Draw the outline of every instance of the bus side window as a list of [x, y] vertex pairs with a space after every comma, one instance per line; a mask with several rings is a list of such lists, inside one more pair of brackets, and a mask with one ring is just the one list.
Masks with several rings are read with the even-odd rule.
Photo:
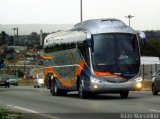
[[88, 65], [89, 67], [90, 65], [89, 60], [90, 62], [89, 57], [89, 51], [88, 47], [87, 42], [78, 42], [77, 44], [78, 46], [78, 50], [79, 48], [80, 52]]
[[59, 46], [61, 47], [60, 50], [60, 51], [64, 50], [75, 49], [76, 47], [76, 46], [75, 42], [70, 42], [72, 43], [63, 43]]

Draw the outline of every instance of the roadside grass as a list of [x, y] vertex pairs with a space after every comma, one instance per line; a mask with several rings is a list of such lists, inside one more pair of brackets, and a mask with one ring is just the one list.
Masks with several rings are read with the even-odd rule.
[[2, 106], [0, 104], [0, 119], [24, 119], [23, 115], [21, 115], [23, 114], [12, 110], [8, 107]]

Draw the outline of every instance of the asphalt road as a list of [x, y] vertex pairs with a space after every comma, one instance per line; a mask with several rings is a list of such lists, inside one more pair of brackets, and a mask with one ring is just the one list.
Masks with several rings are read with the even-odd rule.
[[143, 115], [146, 113], [148, 114], [152, 113], [156, 113], [158, 115], [154, 115], [154, 119], [160, 118], [160, 94], [157, 96], [153, 96], [151, 92], [151, 91], [130, 92], [129, 97], [126, 99], [121, 99], [119, 94], [104, 94], [98, 95], [88, 99], [80, 99], [78, 96], [77, 92], [70, 93], [66, 96], [52, 96], [48, 90], [44, 88], [42, 88], [36, 89], [31, 86], [16, 86], [18, 87], [11, 86], [10, 88], [6, 88], [0, 87], [0, 105], [5, 105], [9, 106], [14, 110], [18, 110], [27, 113], [29, 115], [25, 117], [33, 119], [31, 117], [40, 119], [39, 117], [35, 117], [31, 114], [33, 114], [37, 115], [44, 119], [50, 118], [61, 119], [72, 119], [79, 118], [77, 119], [86, 118], [84, 119], [92, 118], [92, 119], [96, 118], [98, 119], [103, 118], [107, 118], [108, 115], [112, 117], [108, 117], [109, 118], [113, 117], [114, 118], [132, 118], [136, 116], [136, 118], [140, 118], [139, 115], [132, 115], [135, 114], [144, 113], [142, 116], [146, 118], [149, 115]]

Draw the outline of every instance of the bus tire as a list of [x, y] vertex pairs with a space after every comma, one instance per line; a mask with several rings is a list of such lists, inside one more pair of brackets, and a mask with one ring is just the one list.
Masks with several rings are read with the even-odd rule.
[[51, 89], [51, 76], [47, 76], [45, 80], [45, 85], [47, 89]]
[[85, 99], [87, 96], [87, 92], [83, 89], [82, 82], [83, 81], [80, 81], [78, 87], [78, 92], [81, 99]]
[[124, 92], [120, 92], [121, 99], [122, 97], [123, 99], [128, 97], [129, 93], [129, 91], [122, 91]]
[[59, 96], [61, 93], [60, 89], [58, 89], [57, 84], [55, 79], [51, 82], [53, 82], [51, 86], [51, 92], [53, 96]]
[[52, 92], [53, 94], [53, 87], [54, 83], [53, 85], [54, 82], [55, 81], [51, 80], [51, 85], [50, 92], [53, 96]]

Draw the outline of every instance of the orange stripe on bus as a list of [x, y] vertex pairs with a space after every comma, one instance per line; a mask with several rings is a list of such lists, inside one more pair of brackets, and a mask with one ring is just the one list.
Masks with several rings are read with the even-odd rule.
[[75, 73], [72, 81], [70, 82], [65, 80], [51, 67], [47, 67], [44, 73], [44, 77], [46, 77], [46, 75], [50, 72], [51, 74], [52, 72], [55, 78], [56, 76], [57, 80], [58, 78], [59, 80], [64, 86], [68, 87], [72, 87], [76, 81], [77, 77], [81, 72], [83, 69], [85, 64], [83, 60], [80, 61], [80, 66], [78, 67], [76, 72]]
[[81, 60], [80, 65], [77, 70], [74, 76], [75, 76], [75, 77], [79, 75], [83, 69], [85, 64], [83, 60]]
[[98, 76], [114, 76], [116, 75], [109, 73], [111, 72], [101, 72], [95, 71], [94, 73]]
[[127, 79], [119, 76], [115, 74], [113, 74], [109, 72], [101, 72], [95, 71], [94, 73], [98, 76], [103, 76], [101, 77], [105, 76], [116, 77], [120, 78], [124, 80], [128, 80]]
[[44, 59], [52, 59], [54, 57], [50, 56], [40, 56]]

